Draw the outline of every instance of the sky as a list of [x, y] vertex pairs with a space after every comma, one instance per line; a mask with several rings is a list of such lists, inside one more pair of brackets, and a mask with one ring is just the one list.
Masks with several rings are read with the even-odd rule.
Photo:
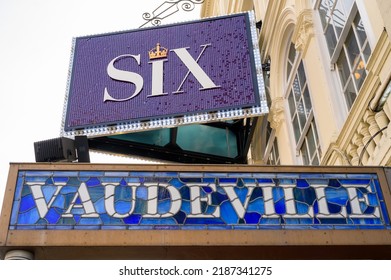
[[[34, 142], [60, 137], [61, 124], [71, 52], [72, 38], [81, 36], [136, 29], [147, 22], [141, 16], [146, 12], [151, 13], [162, 4], [165, 0], [11, 0], [0, 0], [0, 134], [0, 205], [2, 205], [3, 197], [7, 180], [10, 162], [35, 162]], [[180, 8], [176, 13], [163, 20], [162, 24], [198, 19], [201, 5], [196, 5], [194, 11], [186, 12]], [[134, 162], [134, 159], [90, 153], [91, 163], [115, 163]]]

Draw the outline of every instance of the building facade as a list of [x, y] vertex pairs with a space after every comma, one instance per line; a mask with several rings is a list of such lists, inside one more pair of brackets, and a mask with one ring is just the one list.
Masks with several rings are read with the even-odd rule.
[[249, 162], [255, 164], [312, 165], [348, 165], [352, 166], [371, 165], [389, 165], [391, 161], [391, 129], [389, 125], [391, 117], [391, 100], [387, 98], [390, 90], [391, 58], [390, 54], [391, 48], [390, 40], [391, 20], [387, 15], [391, 8], [390, 1], [364, 1], [310, 0], [282, 1], [252, 0], [234, 1], [208, 0], [203, 5], [202, 16], [206, 17], [233, 13], [255, 9], [258, 25], [262, 24], [259, 34], [259, 45], [264, 65], [270, 64], [270, 68], [264, 66], [264, 74], [269, 96], [270, 112], [267, 119], [259, 123], [249, 155]]

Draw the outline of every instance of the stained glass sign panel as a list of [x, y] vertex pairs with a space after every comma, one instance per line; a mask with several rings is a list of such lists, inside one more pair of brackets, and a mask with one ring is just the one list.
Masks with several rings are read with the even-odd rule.
[[37, 230], [72, 230], [83, 229], [102, 230], [111, 229], [134, 230], [189, 230], [207, 229], [212, 230], [223, 230], [311, 229], [315, 230], [322, 229], [338, 230], [343, 229], [391, 229], [386, 204], [377, 173], [336, 173], [308, 172], [304, 173], [278, 172], [266, 173], [262, 172], [198, 171], [131, 171], [123, 169], [127, 171], [88, 171], [19, 170], [16, 181], [16, 186], [9, 229], [14, 230], [32, 229]]

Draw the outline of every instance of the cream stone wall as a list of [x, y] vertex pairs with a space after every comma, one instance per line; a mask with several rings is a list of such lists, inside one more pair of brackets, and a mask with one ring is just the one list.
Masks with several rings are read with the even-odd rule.
[[[202, 16], [220, 15], [244, 11], [253, 6], [258, 21], [262, 20], [262, 28], [258, 38], [262, 59], [266, 62], [269, 58], [271, 62], [270, 79], [270, 112], [267, 118], [277, 138], [281, 164], [302, 164], [295, 142], [289, 114], [286, 68], [288, 50], [290, 43], [294, 44], [297, 52], [304, 65], [322, 152], [321, 165], [391, 165], [391, 128], [389, 124], [391, 117], [391, 103], [389, 99], [381, 110], [374, 111], [390, 79], [391, 73], [391, 44], [390, 40], [391, 22], [391, 1], [385, 0], [370, 1], [360, 0], [355, 1], [365, 28], [372, 52], [367, 64], [367, 76], [352, 107], [348, 110], [343, 97], [338, 74], [335, 65], [331, 62], [317, 9], [318, 0], [290, 0], [274, 1], [268, 0], [240, 1], [206, 0], [203, 5]], [[265, 143], [260, 144], [256, 138], [264, 131], [256, 131], [252, 146], [251, 163], [265, 164], [264, 152], [258, 146], [264, 147]], [[257, 130], [264, 130], [264, 125], [258, 124]]]

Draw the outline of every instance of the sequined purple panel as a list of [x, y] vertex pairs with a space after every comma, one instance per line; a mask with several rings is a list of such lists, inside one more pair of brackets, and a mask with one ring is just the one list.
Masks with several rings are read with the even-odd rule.
[[[153, 119], [170, 116], [180, 116], [197, 112], [214, 112], [220, 110], [259, 106], [259, 96], [257, 88], [252, 46], [249, 31], [247, 13], [231, 16], [175, 25], [75, 38], [73, 62], [69, 88], [65, 131], [99, 125], [109, 125], [128, 121]], [[148, 53], [151, 49], [156, 48], [157, 43], [168, 50], [168, 55], [163, 64], [162, 86], [164, 95], [152, 96], [152, 69], [153, 65]], [[125, 75], [133, 73], [141, 76], [143, 81], [142, 89], [138, 95], [126, 101], [119, 102], [109, 101], [104, 102], [105, 88], [115, 100], [126, 99], [136, 93], [135, 83], [113, 79], [108, 73], [107, 68], [112, 59], [122, 55], [127, 55], [113, 64], [116, 69], [125, 71]], [[217, 87], [201, 90], [202, 84], [174, 50], [183, 49]], [[140, 56], [138, 65], [137, 61], [128, 55]], [[180, 87], [183, 93], [176, 93]], [[156, 82], [160, 79], [155, 77]]]

